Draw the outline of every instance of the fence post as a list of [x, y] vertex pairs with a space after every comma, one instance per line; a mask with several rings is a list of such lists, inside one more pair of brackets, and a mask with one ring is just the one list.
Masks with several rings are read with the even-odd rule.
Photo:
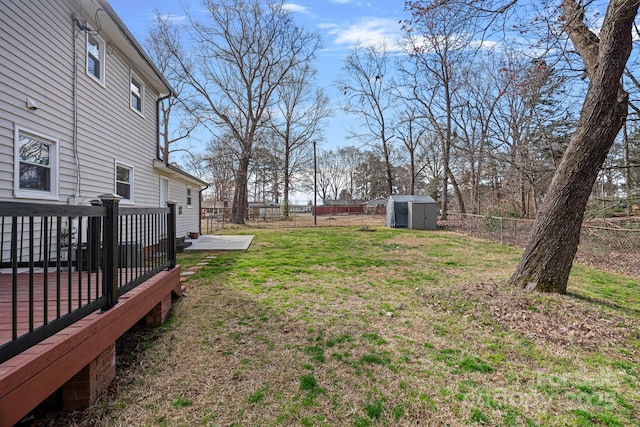
[[168, 255], [171, 269], [175, 268], [176, 264], [176, 256], [177, 252], [176, 243], [176, 207], [177, 201], [167, 201], [166, 203], [169, 209], [169, 213], [167, 219], [167, 233]]
[[101, 310], [105, 311], [113, 307], [118, 301], [118, 284], [117, 280], [119, 263], [118, 228], [119, 201], [123, 198], [115, 194], [102, 194], [104, 195], [98, 196], [107, 212], [104, 223], [103, 234], [103, 272], [102, 277], [103, 295], [107, 298]]
[[501, 217], [499, 217], [500, 233], [500, 238], [501, 244], [504, 244], [503, 224], [503, 218]]

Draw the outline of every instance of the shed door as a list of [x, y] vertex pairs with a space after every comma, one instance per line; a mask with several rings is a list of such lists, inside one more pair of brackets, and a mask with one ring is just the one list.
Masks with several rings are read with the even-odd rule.
[[427, 228], [426, 225], [427, 220], [426, 203], [410, 203], [409, 210], [409, 215], [410, 219], [409, 223], [409, 227], [413, 229], [424, 230]]

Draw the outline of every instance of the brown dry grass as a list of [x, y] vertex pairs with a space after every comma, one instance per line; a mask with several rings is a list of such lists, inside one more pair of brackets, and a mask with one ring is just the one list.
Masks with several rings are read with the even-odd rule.
[[384, 226], [386, 216], [382, 215], [367, 214], [361, 215], [322, 215], [318, 216], [314, 219], [313, 215], [305, 213], [303, 214], [292, 214], [290, 220], [283, 220], [279, 218], [258, 219], [246, 220], [245, 226], [239, 226], [227, 223], [220, 223], [204, 220], [202, 222], [203, 230], [207, 230], [211, 233], [215, 231], [242, 229], [269, 229], [292, 228], [331, 227], [346, 227], [350, 226], [363, 227], [369, 227]]
[[[105, 426], [357, 426], [560, 425], [630, 425], [640, 420], [640, 370], [640, 337], [637, 306], [622, 309], [572, 296], [541, 295], [513, 290], [503, 284], [517, 261], [518, 251], [449, 233], [432, 233], [378, 229], [370, 234], [351, 229], [325, 230], [247, 230], [257, 235], [249, 252], [242, 254], [222, 254], [188, 281], [186, 297], [176, 303], [170, 323], [156, 330], [143, 330], [120, 341], [117, 350], [123, 356], [114, 389], [89, 410], [53, 419], [50, 425]], [[581, 287], [574, 278], [571, 291], [580, 296]], [[317, 380], [317, 387], [303, 381]]]

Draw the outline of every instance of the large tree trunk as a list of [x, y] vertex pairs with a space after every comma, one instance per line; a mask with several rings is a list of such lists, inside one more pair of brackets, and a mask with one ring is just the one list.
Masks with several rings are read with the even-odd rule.
[[289, 171], [290, 165], [290, 154], [291, 150], [288, 142], [287, 141], [285, 149], [284, 174], [283, 202], [281, 211], [283, 219], [288, 220], [290, 215], [289, 193], [290, 179], [290, 175]]
[[448, 172], [449, 170], [450, 150], [450, 144], [447, 142], [443, 142], [442, 149], [443, 152], [442, 157], [443, 168], [442, 179], [441, 202], [441, 208], [440, 217], [442, 221], [446, 221], [448, 219], [447, 215], [448, 205], [448, 188], [449, 182], [448, 180], [449, 176]]
[[245, 224], [244, 220], [247, 215], [248, 171], [250, 159], [248, 155], [243, 155], [240, 160], [238, 171], [236, 175], [234, 195], [230, 223], [235, 224]]
[[383, 130], [383, 148], [385, 164], [385, 170], [386, 176], [387, 196], [391, 196], [393, 193], [393, 169], [391, 163], [389, 150], [388, 143], [385, 139]]
[[600, 40], [582, 23], [584, 11], [574, 0], [565, 0], [562, 7], [567, 21], [567, 32], [583, 60], [590, 83], [575, 133], [550, 185], [533, 228], [523, 256], [517, 269], [511, 279], [512, 284], [531, 290], [565, 293], [569, 274], [578, 245], [584, 212], [599, 170], [626, 117], [628, 99], [619, 82], [631, 51], [631, 30], [639, 3], [622, 0], [612, 0], [609, 4], [600, 35]]
[[466, 209], [463, 196], [457, 181], [454, 176], [450, 169], [448, 169], [448, 173], [449, 179], [453, 187], [455, 196], [458, 203], [459, 213], [466, 214]]

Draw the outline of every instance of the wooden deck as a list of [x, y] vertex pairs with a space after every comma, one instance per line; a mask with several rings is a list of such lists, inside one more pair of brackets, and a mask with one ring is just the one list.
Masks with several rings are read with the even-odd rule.
[[[20, 354], [0, 364], [0, 427], [12, 426], [91, 362], [137, 322], [153, 310], [173, 293], [180, 295], [180, 266], [170, 270], [161, 272], [125, 294], [114, 307], [106, 311], [97, 311]], [[18, 274], [17, 335], [21, 335], [95, 298], [101, 286], [101, 279], [98, 273], [59, 273], [61, 280], [57, 280], [57, 272], [45, 274]], [[0, 345], [12, 340], [13, 332], [12, 322], [13, 312], [11, 301], [13, 274], [0, 274]]]
[[[17, 328], [16, 332], [17, 338], [29, 332], [86, 304], [99, 295], [102, 287], [100, 273], [76, 272], [72, 273], [64, 272], [59, 273], [34, 273], [32, 277], [27, 273], [17, 274], [17, 297], [16, 304]], [[12, 321], [13, 317], [12, 295], [13, 283], [13, 274], [0, 274], [0, 346], [13, 339]]]

